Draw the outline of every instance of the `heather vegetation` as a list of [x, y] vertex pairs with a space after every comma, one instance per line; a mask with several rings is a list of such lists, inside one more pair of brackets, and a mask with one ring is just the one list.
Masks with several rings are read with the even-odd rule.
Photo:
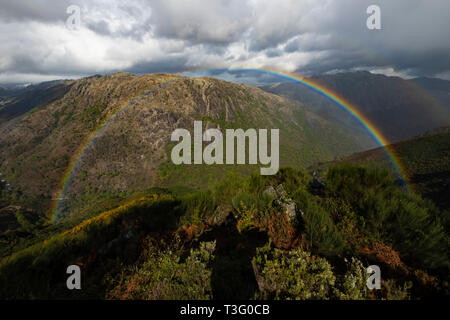
[[[321, 180], [300, 169], [281, 168], [277, 175], [263, 177], [256, 174], [246, 178], [230, 174], [213, 188], [195, 192], [174, 192], [169, 189], [152, 190], [130, 200], [114, 209], [106, 211], [4, 258], [0, 265], [0, 297], [5, 298], [81, 298], [136, 299], [413, 299], [448, 296], [449, 246], [448, 219], [443, 211], [431, 203], [398, 187], [388, 171], [346, 164], [331, 167]], [[82, 290], [68, 291], [65, 286], [65, 268], [72, 263], [81, 266], [83, 274]], [[379, 265], [382, 271], [382, 290], [369, 290], [366, 286], [366, 268], [372, 264]]]

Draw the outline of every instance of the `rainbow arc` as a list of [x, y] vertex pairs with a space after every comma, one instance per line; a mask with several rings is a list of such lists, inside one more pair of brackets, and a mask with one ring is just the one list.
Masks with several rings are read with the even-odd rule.
[[[328, 99], [340, 108], [344, 110], [358, 122], [371, 136], [379, 146], [383, 148], [398, 175], [400, 179], [404, 181], [408, 192], [410, 192], [408, 185], [408, 177], [404, 168], [400, 160], [390, 145], [390, 142], [386, 139], [382, 133], [358, 108], [324, 86], [311, 80], [292, 73], [284, 72], [266, 68], [258, 69], [213, 68], [215, 69], [198, 69], [185, 72], [183, 74], [201, 71], [249, 71], [266, 73], [289, 80], [304, 86]], [[90, 149], [100, 135], [117, 116], [133, 103], [133, 101], [118, 110], [107, 120], [89, 135], [81, 146], [76, 152], [72, 158], [64, 174], [58, 190], [56, 199], [58, 199], [52, 210], [52, 222], [56, 222], [60, 215], [63, 201], [67, 198], [66, 196], [68, 189], [76, 171], [80, 164], [83, 157]], [[169, 82], [177, 81], [173, 79], [159, 85], [143, 94], [147, 95]]]

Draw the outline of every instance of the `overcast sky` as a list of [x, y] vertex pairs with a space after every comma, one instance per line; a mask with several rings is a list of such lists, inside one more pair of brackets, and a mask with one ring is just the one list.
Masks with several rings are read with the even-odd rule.
[[[450, 79], [450, 0], [444, 0], [269, 0], [265, 1], [249, 0], [126, 0], [0, 0], [0, 82], [35, 82], [61, 78], [69, 78], [123, 71], [139, 74], [153, 72], [181, 72], [194, 69], [213, 68], [270, 68], [307, 75], [346, 70], [366, 70], [405, 77], [432, 76]], [[366, 27], [367, 7], [372, 4], [380, 5], [382, 30], [370, 30]], [[79, 27], [74, 30], [67, 28], [67, 7], [77, 5], [81, 10]]]

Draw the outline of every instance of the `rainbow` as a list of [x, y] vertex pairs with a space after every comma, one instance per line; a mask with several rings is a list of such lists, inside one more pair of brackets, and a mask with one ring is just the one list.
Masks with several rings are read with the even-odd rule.
[[[97, 139], [115, 118], [126, 110], [128, 106], [132, 106], [139, 97], [137, 97], [127, 104], [119, 108], [107, 119], [100, 124], [85, 138], [71, 158], [68, 166], [65, 171], [57, 192], [56, 193], [57, 195], [51, 206], [51, 222], [53, 223], [57, 222], [69, 187], [74, 175], [77, 171], [85, 154], [87, 154], [94, 144]], [[156, 85], [152, 88], [141, 95], [142, 96], [149, 94], [169, 83], [177, 79], [171, 79]]]
[[[326, 98], [345, 111], [353, 117], [371, 136], [379, 146], [383, 148], [399, 178], [405, 182], [406, 191], [410, 192], [406, 171], [401, 164], [400, 160], [390, 145], [390, 143], [384, 136], [381, 131], [374, 126], [369, 119], [354, 106], [344, 99], [324, 86], [311, 80], [292, 73], [284, 72], [266, 68], [255, 69], [241, 68], [212, 68], [208, 69], [198, 69], [182, 72], [181, 75], [200, 71], [246, 71], [267, 73], [279, 77], [293, 81], [302, 85]], [[58, 195], [56, 202], [52, 208], [52, 216], [51, 220], [54, 224], [58, 220], [66, 194], [74, 175], [82, 160], [84, 155], [90, 150], [97, 139], [101, 134], [116, 117], [120, 113], [124, 111], [128, 105], [133, 104], [133, 101], [119, 109], [107, 120], [96, 128], [84, 141], [74, 154], [64, 174], [57, 193]], [[148, 93], [157, 89], [153, 87]], [[174, 81], [170, 79], [168, 82]], [[162, 85], [158, 85], [157, 88]]]
[[[51, 219], [52, 223], [55, 223], [59, 217], [59, 214], [62, 208], [63, 201], [66, 197], [67, 191], [71, 181], [80, 164], [83, 157], [92, 147], [96, 140], [105, 129], [112, 120], [117, 116], [118, 112], [116, 112], [112, 117], [102, 124], [97, 127], [93, 132], [85, 138], [83, 142], [73, 155], [70, 161], [68, 166], [65, 171], [57, 193], [57, 197], [54, 201], [51, 211], [52, 215]], [[124, 109], [122, 107], [119, 111]]]
[[349, 114], [366, 130], [379, 146], [383, 148], [400, 179], [406, 183], [406, 191], [411, 192], [407, 182], [409, 181], [408, 176], [399, 158], [393, 149], [389, 141], [382, 133], [364, 114], [359, 111], [357, 107], [353, 105], [324, 86], [314, 81], [307, 79], [296, 74], [267, 68], [252, 69], [246, 68], [214, 68], [210, 69], [193, 69], [180, 74], [187, 74], [200, 71], [248, 71], [265, 73], [293, 81], [302, 85], [326, 98], [345, 111]]

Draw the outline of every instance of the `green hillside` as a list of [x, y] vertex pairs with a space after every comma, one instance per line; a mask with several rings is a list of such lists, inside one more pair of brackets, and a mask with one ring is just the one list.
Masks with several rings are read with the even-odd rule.
[[[450, 208], [450, 200], [448, 196], [450, 192], [450, 132], [449, 128], [444, 128], [420, 137], [392, 145], [392, 148], [397, 155], [409, 178], [412, 189], [420, 194], [424, 197], [430, 199], [444, 210]], [[380, 166], [386, 168], [392, 168], [391, 164], [387, 158], [384, 150], [379, 148], [352, 155], [343, 159], [343, 163], [348, 161], [371, 166]]]

